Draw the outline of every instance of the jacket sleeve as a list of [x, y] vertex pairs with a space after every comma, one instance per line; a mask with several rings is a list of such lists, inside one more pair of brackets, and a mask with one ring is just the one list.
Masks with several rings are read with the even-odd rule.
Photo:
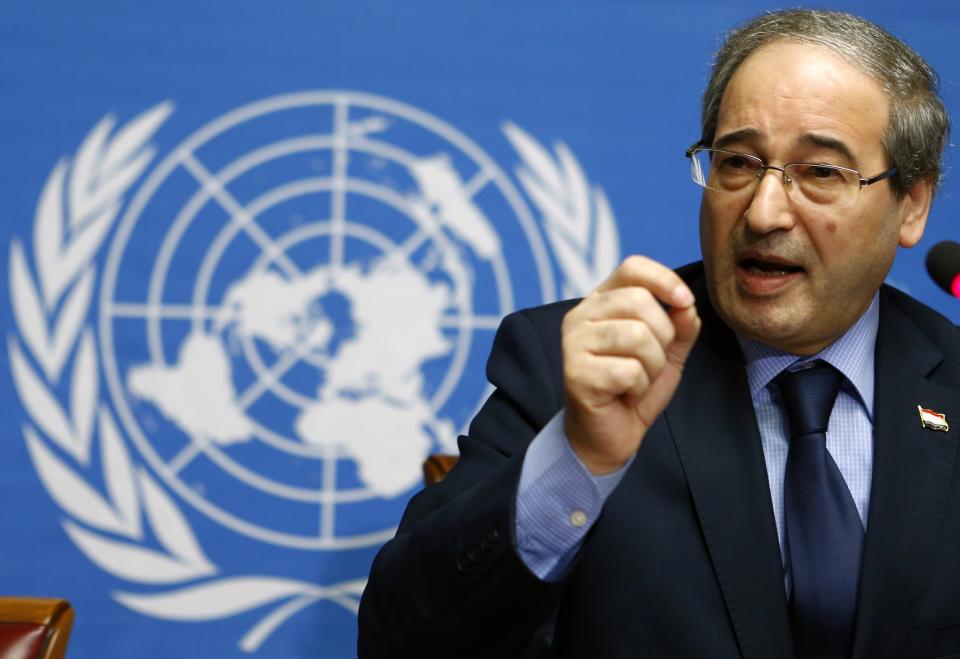
[[358, 652], [362, 659], [405, 656], [428, 657], [519, 657], [556, 610], [564, 589], [564, 582], [544, 583], [528, 570], [515, 550], [514, 513], [517, 486], [526, 448], [533, 437], [563, 405], [559, 334], [560, 320], [573, 303], [567, 302], [508, 315], [498, 330], [487, 366], [487, 377], [496, 389], [471, 424], [469, 435], [459, 438], [460, 461], [443, 481], [422, 491], [407, 506], [396, 537], [385, 545], [376, 556], [360, 606]]

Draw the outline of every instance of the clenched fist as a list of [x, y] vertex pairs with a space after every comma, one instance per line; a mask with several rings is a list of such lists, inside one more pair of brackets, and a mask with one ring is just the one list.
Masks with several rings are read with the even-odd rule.
[[702, 325], [690, 289], [674, 271], [659, 263], [641, 256], [630, 256], [605, 281], [565, 315], [562, 327], [562, 344], [565, 390], [565, 431], [572, 448], [594, 475], [612, 472], [621, 467], [638, 449], [648, 428], [670, 401], [680, 380], [684, 364]]

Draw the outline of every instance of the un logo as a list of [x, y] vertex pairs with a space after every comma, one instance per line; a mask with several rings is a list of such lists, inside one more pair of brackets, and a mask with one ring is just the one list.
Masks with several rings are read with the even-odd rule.
[[17, 239], [11, 244], [11, 297], [18, 329], [8, 340], [14, 383], [26, 410], [24, 436], [39, 477], [67, 517], [63, 526], [80, 551], [108, 573], [132, 583], [162, 588], [113, 592], [119, 603], [147, 615], [178, 620], [215, 620], [271, 604], [274, 608], [240, 639], [240, 647], [251, 653], [293, 613], [324, 598], [354, 611], [365, 580], [358, 573], [326, 585], [270, 573], [266, 564], [230, 570], [196, 532], [187, 511], [193, 510], [228, 531], [284, 551], [328, 552], [378, 546], [394, 534], [399, 507], [419, 484], [421, 462], [433, 451], [455, 452], [455, 439], [490, 392], [478, 374], [501, 316], [520, 307], [584, 293], [614, 267], [620, 255], [614, 220], [602, 191], [590, 185], [573, 155], [561, 142], [550, 151], [512, 123], [502, 129], [521, 160], [514, 171], [523, 193], [485, 151], [445, 121], [397, 101], [355, 92], [309, 92], [270, 98], [233, 110], [196, 130], [154, 165], [153, 137], [173, 110], [164, 103], [117, 129], [109, 116], [94, 128], [74, 156], [55, 165], [38, 204], [31, 250]]

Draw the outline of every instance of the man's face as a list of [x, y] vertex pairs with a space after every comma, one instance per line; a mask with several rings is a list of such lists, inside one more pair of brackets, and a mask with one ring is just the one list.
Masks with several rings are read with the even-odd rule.
[[[814, 354], [844, 333], [864, 311], [889, 270], [898, 244], [908, 247], [916, 243], [922, 234], [931, 195], [929, 182], [920, 183], [898, 201], [888, 180], [861, 188], [855, 205], [843, 209], [806, 202], [794, 183], [788, 192], [778, 171], [768, 170], [756, 187], [733, 193], [704, 190], [700, 216], [701, 242], [710, 299], [723, 320], [738, 333], [795, 354]], [[890, 103], [886, 94], [874, 79], [820, 46], [778, 41], [753, 53], [735, 72], [721, 101], [714, 146], [754, 155], [775, 166], [800, 162], [839, 165], [859, 171], [865, 179], [890, 168], [881, 141], [887, 126]]]

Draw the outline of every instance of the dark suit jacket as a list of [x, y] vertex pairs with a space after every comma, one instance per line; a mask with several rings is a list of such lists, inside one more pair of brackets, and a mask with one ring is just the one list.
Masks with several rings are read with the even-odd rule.
[[[647, 434], [638, 455], [592, 529], [566, 578], [557, 583], [542, 582], [528, 571], [514, 549], [514, 501], [524, 453], [530, 439], [563, 405], [559, 326], [572, 301], [511, 314], [503, 322], [488, 363], [488, 378], [497, 388], [460, 441], [461, 461], [445, 481], [418, 494], [409, 504], [396, 537], [378, 554], [360, 607], [360, 657], [519, 657], [536, 634], [555, 623], [552, 656], [585, 658], [600, 657], [780, 658], [793, 656], [781, 560], [760, 440], [738, 343], [709, 306], [699, 263], [680, 271], [693, 287], [704, 324], [675, 397]], [[882, 288], [876, 358], [874, 467], [854, 652], [856, 658], [960, 656], [960, 479], [955, 469], [960, 421], [960, 333], [948, 320], [896, 290]], [[945, 413], [951, 430], [942, 432], [921, 428], [917, 405]]]

